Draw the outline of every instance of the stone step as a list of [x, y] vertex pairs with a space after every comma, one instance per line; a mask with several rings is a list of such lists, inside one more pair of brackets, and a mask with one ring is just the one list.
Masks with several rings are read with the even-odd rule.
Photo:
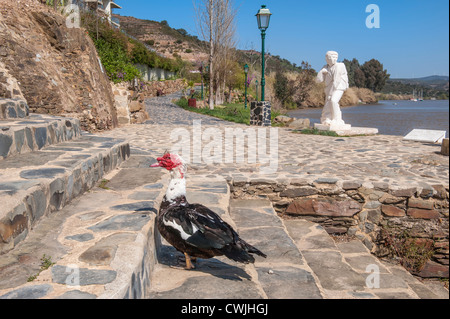
[[413, 299], [422, 298], [427, 299], [448, 298], [448, 291], [445, 298], [441, 292], [437, 294], [411, 275], [402, 267], [382, 262], [370, 253], [366, 246], [359, 240], [355, 239], [347, 242], [336, 243], [320, 225], [301, 219], [282, 220], [290, 236], [294, 241], [307, 264], [313, 272], [324, 298], [329, 299], [333, 298], [382, 299]]
[[7, 119], [0, 120], [0, 160], [19, 154], [23, 154], [40, 150], [45, 147], [79, 138], [81, 135], [80, 121], [76, 119], [45, 115], [31, 114], [25, 118]]
[[[0, 255], [12, 249], [27, 236], [30, 230], [35, 227], [41, 218], [61, 209], [71, 201], [93, 187], [95, 183], [101, 180], [104, 175], [112, 170], [129, 157], [130, 153], [129, 144], [123, 140], [98, 136], [90, 134], [85, 134], [78, 139], [60, 143], [42, 148], [26, 154], [19, 154], [0, 160], [0, 200], [2, 204], [0, 208]], [[53, 126], [49, 125], [47, 129]]]
[[230, 214], [236, 224], [238, 232], [244, 239], [262, 251], [267, 255], [266, 259], [258, 257], [254, 265], [258, 281], [265, 294], [268, 299], [322, 299], [323, 296], [311, 270], [293, 240], [287, 233], [282, 221], [275, 212], [270, 201], [266, 199], [256, 200], [242, 199], [244, 200], [232, 200], [230, 206]]
[[[215, 190], [228, 188], [226, 181], [220, 179], [214, 182], [210, 180], [202, 185], [209, 190], [204, 193], [196, 191], [194, 198], [220, 214], [223, 219], [236, 229], [242, 238], [267, 254], [267, 259], [257, 256], [255, 264], [246, 265], [237, 263], [224, 257], [218, 257], [206, 260], [201, 259], [197, 261], [195, 270], [187, 271], [183, 269], [184, 262], [181, 258], [182, 254], [163, 241], [158, 250], [158, 262], [152, 275], [152, 284], [148, 299], [272, 299], [323, 298], [311, 272], [307, 267], [294, 242], [288, 236], [281, 221], [274, 212], [269, 201], [265, 200], [257, 201], [246, 200], [229, 202], [229, 193], [214, 193]], [[226, 211], [217, 206], [219, 197], [226, 206]], [[187, 188], [193, 191], [197, 189]], [[211, 200], [211, 194], [215, 200]]]
[[20, 98], [12, 98], [10, 99], [0, 98], [0, 120], [21, 119], [25, 118], [29, 116], [29, 107], [26, 101]]
[[[237, 263], [226, 258], [220, 257], [209, 259], [198, 259], [195, 270], [188, 271], [183, 269], [185, 262], [180, 258], [185, 257], [164, 240], [157, 245], [158, 261], [152, 274], [150, 290], [146, 296], [147, 299], [225, 299], [236, 298], [261, 299], [265, 297], [257, 282], [253, 279], [256, 275], [250, 266]], [[230, 192], [225, 178], [210, 176], [190, 176], [187, 180], [187, 200], [192, 203], [200, 203], [208, 207], [219, 215], [227, 222], [233, 226], [235, 225], [228, 212]]]

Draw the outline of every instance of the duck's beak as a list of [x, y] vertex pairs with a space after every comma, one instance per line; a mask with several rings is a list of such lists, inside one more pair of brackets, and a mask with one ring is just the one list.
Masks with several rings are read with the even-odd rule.
[[154, 168], [158, 167], [162, 167], [161, 164], [161, 163], [158, 159], [158, 162], [154, 164], [150, 165], [150, 167]]
[[164, 158], [160, 157], [158, 158], [157, 159], [157, 163], [154, 164], [149, 167], [155, 168], [158, 167], [163, 167], [162, 164], [162, 160], [163, 162]]

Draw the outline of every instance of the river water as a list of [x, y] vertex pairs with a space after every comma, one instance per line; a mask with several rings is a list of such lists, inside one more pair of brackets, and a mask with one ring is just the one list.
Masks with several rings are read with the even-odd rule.
[[[381, 101], [377, 104], [373, 105], [362, 105], [342, 108], [343, 118], [345, 122], [355, 127], [367, 127], [378, 128], [380, 134], [405, 136], [414, 129], [442, 130], [447, 132], [447, 138], [449, 131], [449, 100], [440, 100], [432, 101], [428, 100], [415, 102], [402, 100], [400, 101]], [[309, 109], [300, 109], [288, 112], [288, 115], [295, 118], [309, 118], [312, 123], [320, 123], [322, 108], [311, 108]]]

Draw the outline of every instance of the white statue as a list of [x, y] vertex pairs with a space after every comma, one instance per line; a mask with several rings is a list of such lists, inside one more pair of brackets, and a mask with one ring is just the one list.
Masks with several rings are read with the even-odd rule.
[[318, 73], [316, 80], [318, 82], [325, 82], [326, 86], [325, 92], [326, 94], [326, 101], [322, 113], [321, 120], [321, 124], [329, 126], [336, 129], [350, 129], [351, 125], [346, 125], [342, 118], [342, 113], [340, 109], [339, 102], [345, 91], [349, 88], [347, 71], [344, 63], [338, 63], [338, 53], [334, 51], [330, 51], [326, 53], [326, 58], [327, 64]]

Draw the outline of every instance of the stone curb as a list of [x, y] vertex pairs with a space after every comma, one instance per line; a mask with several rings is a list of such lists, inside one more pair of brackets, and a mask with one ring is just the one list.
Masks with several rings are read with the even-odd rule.
[[39, 115], [33, 115], [28, 118], [22, 120], [8, 121], [0, 121], [0, 160], [14, 155], [27, 153], [39, 150], [47, 146], [79, 138], [81, 135], [80, 123], [78, 119], [67, 118]]
[[13, 99], [0, 99], [0, 120], [6, 119], [10, 119], [25, 118], [29, 116], [29, 106], [25, 100], [18, 98]]

